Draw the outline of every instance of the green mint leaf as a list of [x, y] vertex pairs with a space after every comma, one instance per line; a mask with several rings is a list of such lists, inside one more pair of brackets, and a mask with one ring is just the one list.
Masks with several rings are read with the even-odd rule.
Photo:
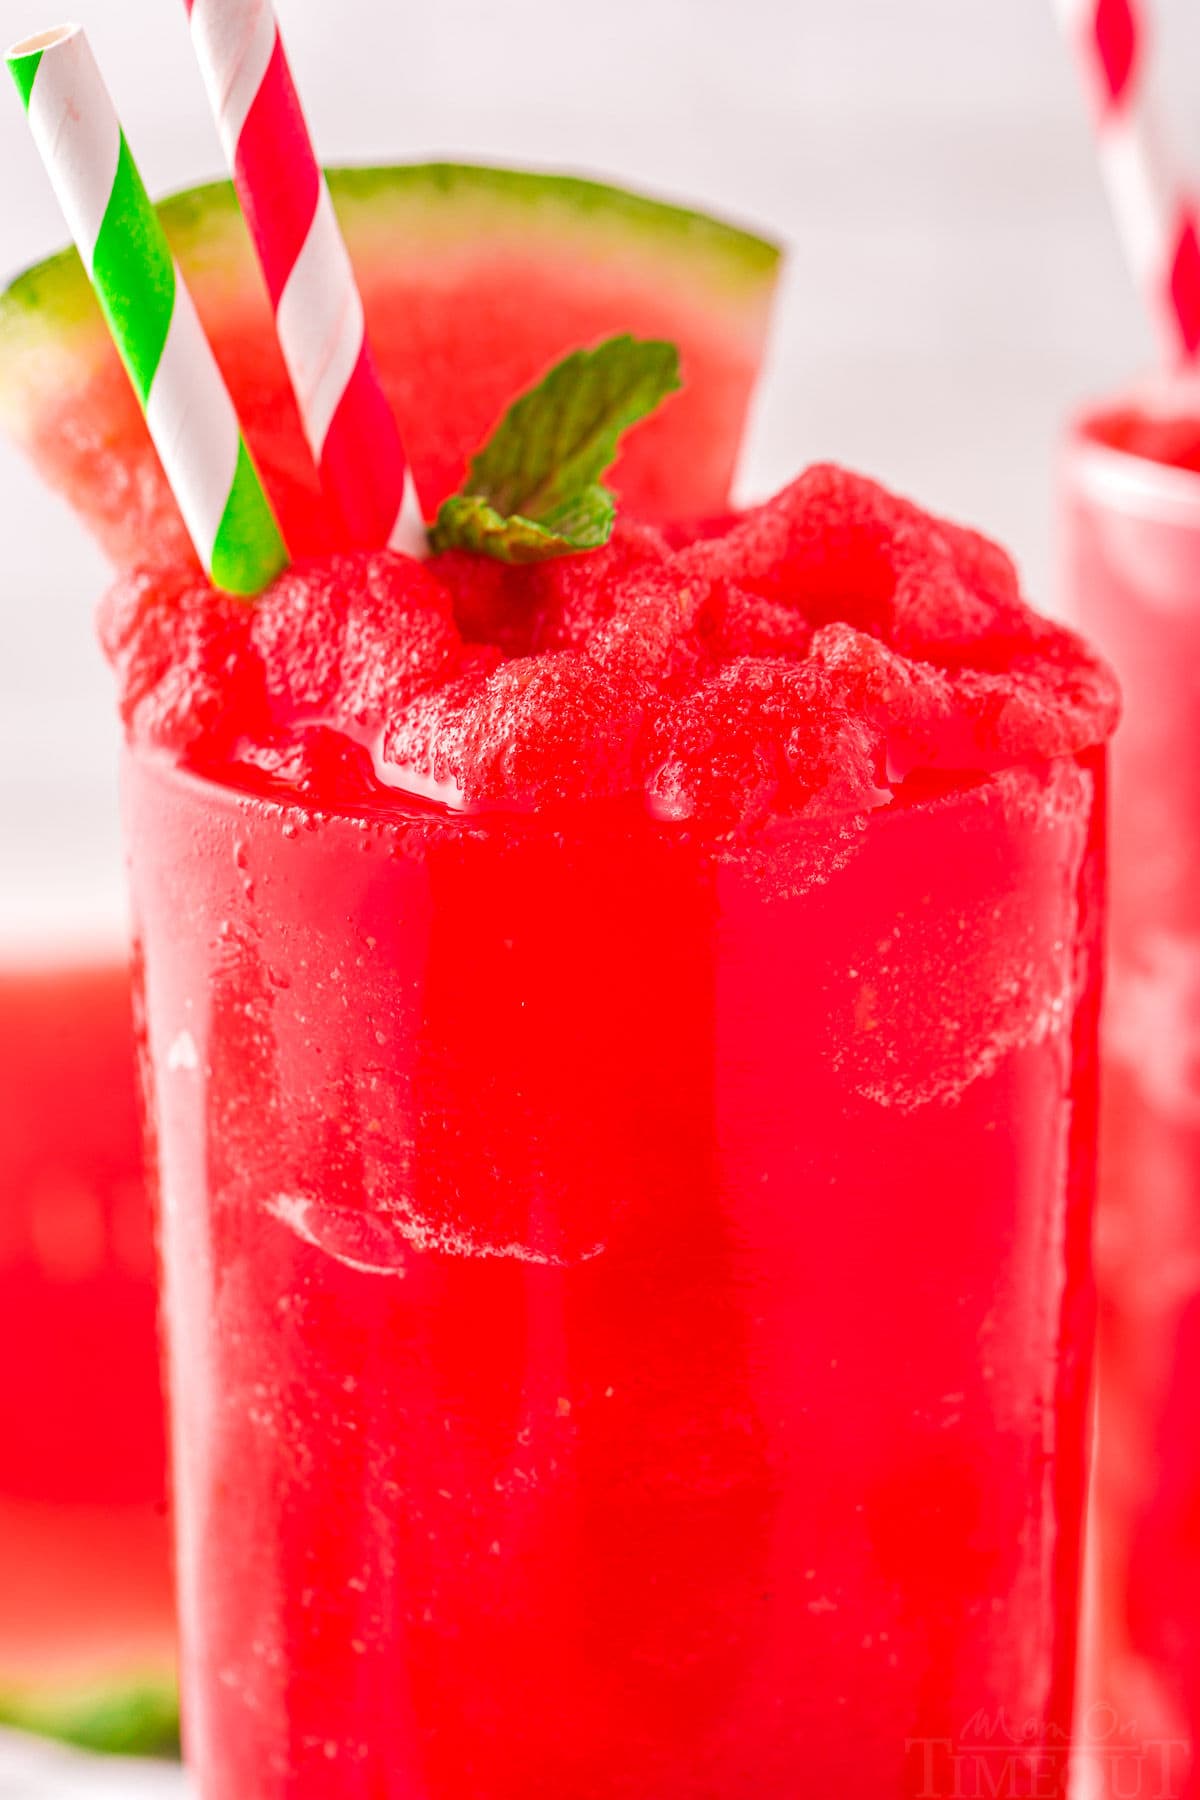
[[486, 445], [472, 460], [462, 492], [443, 503], [430, 536], [433, 549], [462, 548], [511, 562], [528, 562], [596, 548], [609, 540], [615, 516], [613, 497], [599, 480], [615, 459], [622, 433], [647, 415], [680, 384], [677, 348], [668, 342], [621, 336], [569, 355], [510, 407]]
[[532, 563], [556, 556], [601, 547], [611, 535], [616, 510], [609, 490], [594, 484], [540, 523], [519, 514], [505, 517], [480, 496], [465, 494], [453, 495], [442, 504], [432, 536], [434, 550], [453, 547], [487, 555], [508, 563]]
[[623, 335], [608, 340], [593, 350], [579, 350], [569, 355], [509, 409], [487, 445], [472, 460], [463, 492], [486, 497], [499, 513], [542, 521], [548, 512], [599, 480], [615, 460], [620, 433], [649, 414], [665, 396], [679, 387], [678, 352], [673, 344]]

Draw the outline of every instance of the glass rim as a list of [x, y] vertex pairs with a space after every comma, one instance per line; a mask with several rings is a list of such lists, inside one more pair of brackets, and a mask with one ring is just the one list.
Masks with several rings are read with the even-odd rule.
[[1200, 471], [1182, 469], [1104, 442], [1096, 433], [1120, 402], [1120, 396], [1106, 403], [1090, 406], [1075, 415], [1068, 427], [1061, 462], [1069, 489], [1113, 510], [1156, 523], [1200, 531]]
[[[620, 793], [525, 807], [495, 805], [457, 809], [400, 788], [383, 787], [369, 805], [308, 799], [300, 793], [241, 785], [218, 772], [193, 767], [159, 746], [124, 737], [117, 758], [123, 788], [131, 769], [204, 807], [228, 813], [248, 813], [295, 821], [303, 830], [330, 825], [423, 840], [432, 837], [460, 839], [505, 837], [515, 843], [525, 835], [543, 839], [547, 832], [569, 834], [573, 826], [588, 833], [599, 823], [619, 831], [631, 821], [686, 846], [699, 835], [695, 818], [656, 816], [637, 787]], [[902, 809], [883, 802], [872, 809], [774, 815], [770, 823], [782, 835], [814, 843], [856, 821], [894, 815]], [[977, 781], [949, 784], [946, 792], [922, 796], [919, 807], [948, 802], [977, 787]], [[1091, 746], [1045, 760], [1066, 763], [1086, 755]], [[980, 773], [981, 779], [992, 779], [1024, 763]], [[714, 828], [710, 834], [714, 845], [725, 841], [726, 830]], [[737, 847], [754, 848], [754, 841]]]
[[742, 837], [726, 828], [710, 829], [693, 818], [658, 817], [642, 803], [638, 790], [547, 807], [447, 809], [397, 789], [395, 802], [367, 805], [313, 802], [300, 795], [241, 786], [213, 772], [192, 768], [158, 747], [124, 739], [119, 754], [123, 808], [132, 771], [197, 804], [229, 815], [248, 814], [295, 822], [302, 836], [316, 826], [365, 831], [422, 844], [433, 838], [467, 840], [506, 837], [515, 845], [524, 837], [543, 839], [548, 831], [571, 838], [573, 826], [587, 836], [600, 820], [609, 834], [635, 823], [685, 847], [704, 839], [708, 853], [727, 863], [788, 841], [818, 847], [849, 828], [893, 827], [898, 818], [951, 808], [1011, 778], [1084, 763], [1108, 747], [1112, 726], [1074, 749], [1063, 748], [1050, 755], [1009, 760], [987, 769], [927, 769], [932, 784], [927, 791], [905, 793], [906, 777], [897, 777], [890, 798], [871, 808], [774, 814], [766, 827]]

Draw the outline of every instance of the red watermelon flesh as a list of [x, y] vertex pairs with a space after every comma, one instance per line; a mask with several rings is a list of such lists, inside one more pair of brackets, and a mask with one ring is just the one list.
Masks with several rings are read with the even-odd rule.
[[174, 1631], [163, 1426], [155, 1325], [154, 1255], [149, 1197], [143, 1186], [128, 968], [116, 959], [0, 968], [0, 1356], [9, 1376], [0, 1389], [0, 1723], [45, 1730], [105, 1749], [159, 1748], [170, 1741], [177, 1709], [173, 1693]]
[[[706, 216], [575, 178], [446, 165], [333, 171], [329, 177], [362, 289], [374, 351], [405, 438], [426, 517], [461, 483], [466, 464], [513, 398], [570, 350], [621, 332], [672, 339], [680, 347], [684, 388], [630, 435], [612, 479], [628, 508], [648, 519], [712, 515], [725, 510], [750, 396], [761, 358], [779, 259], [774, 245]], [[74, 251], [21, 276], [0, 300], [0, 422], [89, 525], [118, 566], [188, 561], [191, 550], [130, 388]], [[314, 554], [335, 547], [277, 346], [267, 300], [230, 186], [216, 183], [166, 201], [161, 214], [221, 363], [294, 555]]]

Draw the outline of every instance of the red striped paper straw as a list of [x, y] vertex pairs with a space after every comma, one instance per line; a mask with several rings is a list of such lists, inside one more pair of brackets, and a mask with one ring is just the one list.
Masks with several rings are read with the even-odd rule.
[[375, 548], [388, 544], [416, 551], [424, 541], [398, 428], [383, 390], [367, 337], [363, 305], [325, 179], [317, 162], [270, 0], [185, 0], [195, 48], [238, 193], [267, 284], [282, 352], [323, 489], [337, 514], [346, 547]]
[[1076, 55], [1093, 104], [1101, 169], [1125, 252], [1167, 356], [1173, 362], [1194, 360], [1200, 350], [1200, 251], [1194, 202], [1162, 151], [1155, 110], [1147, 93], [1147, 18], [1135, 0], [1053, 0]]

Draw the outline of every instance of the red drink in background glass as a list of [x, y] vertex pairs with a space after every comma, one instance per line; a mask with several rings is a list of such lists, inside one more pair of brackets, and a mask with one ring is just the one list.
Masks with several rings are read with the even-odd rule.
[[1099, 1299], [1099, 1426], [1096, 1480], [1096, 1639], [1089, 1691], [1105, 1716], [1135, 1739], [1172, 1745], [1177, 1778], [1200, 1728], [1200, 1143], [1200, 764], [1196, 754], [1200, 699], [1200, 422], [1133, 403], [1098, 412], [1078, 425], [1066, 448], [1062, 509], [1064, 593], [1071, 614], [1113, 659], [1125, 694], [1125, 714], [1114, 757], [1110, 972], [1104, 1038], [1105, 1099], [1097, 1260]]
[[124, 1687], [168, 1680], [174, 1656], [165, 1492], [163, 1431], [155, 1327], [154, 1256], [137, 1109], [129, 973], [117, 955], [35, 953], [0, 968], [0, 1356], [7, 1374], [0, 1388], [0, 1710], [78, 1725], [73, 1695], [94, 1709], [115, 1701]]
[[[132, 731], [125, 797], [162, 1208], [188, 1745], [203, 1800], [566, 1800], [920, 1796], [1000, 1766], [1022, 1793], [1063, 1774], [1072, 1700], [1093, 1304], [1090, 1256], [1107, 684], [1071, 641], [1022, 610], [1001, 554], [835, 472], [817, 471], [718, 541], [682, 551], [624, 546], [532, 578], [436, 558], [419, 579], [394, 557], [291, 576], [244, 621], [231, 604], [134, 585], [105, 624]], [[382, 700], [382, 763], [327, 727], [372, 662], [406, 673], [445, 624], [440, 578], [461, 622], [501, 603], [510, 659], [461, 646], [414, 698]], [[458, 809], [389, 787], [403, 751], [427, 791], [457, 789]], [[219, 645], [231, 704], [216, 716], [208, 706], [209, 642]], [[178, 660], [161, 692], [163, 634], [179, 619]], [[299, 709], [320, 681], [322, 726]]]

